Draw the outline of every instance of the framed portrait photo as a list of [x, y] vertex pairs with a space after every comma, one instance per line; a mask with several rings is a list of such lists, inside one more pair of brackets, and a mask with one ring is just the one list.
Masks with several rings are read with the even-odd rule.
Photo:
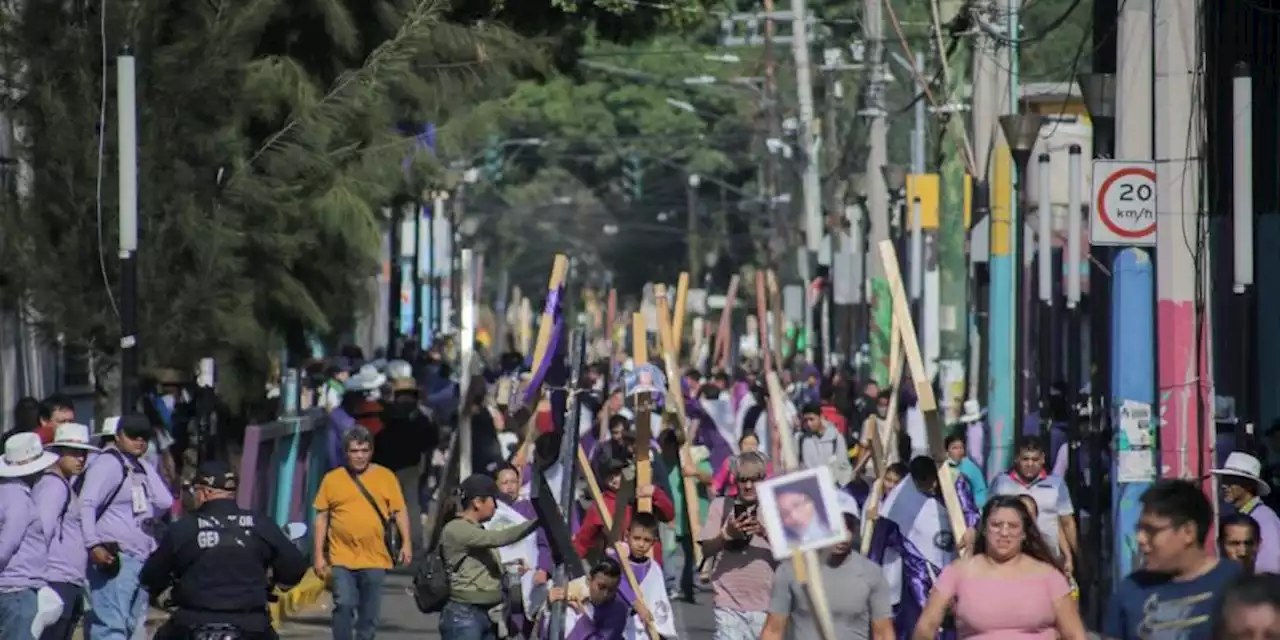
[[847, 534], [837, 490], [829, 469], [825, 465], [817, 468], [796, 471], [770, 479], [757, 488], [761, 521], [767, 533], [774, 558], [780, 560], [787, 559], [796, 553], [822, 549], [843, 542]]

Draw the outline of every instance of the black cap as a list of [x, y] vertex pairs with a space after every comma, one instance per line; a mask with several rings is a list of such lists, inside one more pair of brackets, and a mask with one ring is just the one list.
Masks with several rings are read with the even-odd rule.
[[483, 474], [473, 474], [462, 482], [459, 487], [462, 501], [464, 505], [477, 498], [489, 498], [498, 496], [498, 488], [495, 480], [490, 476]]
[[220, 461], [206, 461], [199, 466], [193, 482], [194, 486], [230, 491], [236, 490], [238, 486], [238, 476], [228, 463]]
[[145, 415], [138, 413], [131, 413], [121, 417], [118, 423], [116, 431], [117, 434], [123, 434], [131, 438], [147, 437], [151, 435], [152, 430], [152, 426], [149, 420]]

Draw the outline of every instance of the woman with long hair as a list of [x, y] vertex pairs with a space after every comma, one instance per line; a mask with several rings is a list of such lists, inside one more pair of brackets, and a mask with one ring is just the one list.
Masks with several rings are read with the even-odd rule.
[[1023, 502], [1017, 496], [994, 496], [986, 505], [978, 526], [973, 554], [950, 565], [941, 574], [914, 631], [915, 640], [933, 640], [949, 609], [954, 614], [958, 637], [988, 640], [1019, 639], [1043, 639], [1084, 640], [1086, 633], [1065, 572], [1036, 527], [1034, 519]]

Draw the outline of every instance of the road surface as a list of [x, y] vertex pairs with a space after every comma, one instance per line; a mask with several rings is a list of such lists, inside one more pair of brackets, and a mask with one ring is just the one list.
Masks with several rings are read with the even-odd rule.
[[[407, 590], [410, 586], [411, 578], [406, 575], [391, 574], [384, 583], [380, 623], [377, 636], [379, 640], [415, 640], [441, 638], [437, 628], [437, 616], [420, 614]], [[711, 594], [700, 594], [698, 604], [676, 603], [677, 626], [680, 638], [710, 638], [714, 631], [714, 619], [711, 603]], [[293, 640], [317, 640], [331, 638], [329, 601], [326, 597], [313, 612], [292, 618], [285, 622], [279, 632], [281, 638]]]

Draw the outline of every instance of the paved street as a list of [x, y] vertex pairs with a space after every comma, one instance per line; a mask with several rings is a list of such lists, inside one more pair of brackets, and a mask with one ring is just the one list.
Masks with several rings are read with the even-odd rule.
[[[403, 640], [441, 637], [437, 630], [437, 616], [419, 614], [411, 596], [407, 592], [411, 579], [404, 575], [394, 575], [389, 577], [384, 588], [384, 597], [378, 636], [379, 640]], [[680, 603], [676, 605], [677, 619], [681, 638], [708, 638], [714, 631], [714, 621], [709, 594], [703, 594], [700, 600], [706, 604], [690, 605]], [[316, 640], [330, 637], [328, 599], [324, 598], [313, 614], [293, 618], [285, 623], [279, 633], [282, 638]]]

